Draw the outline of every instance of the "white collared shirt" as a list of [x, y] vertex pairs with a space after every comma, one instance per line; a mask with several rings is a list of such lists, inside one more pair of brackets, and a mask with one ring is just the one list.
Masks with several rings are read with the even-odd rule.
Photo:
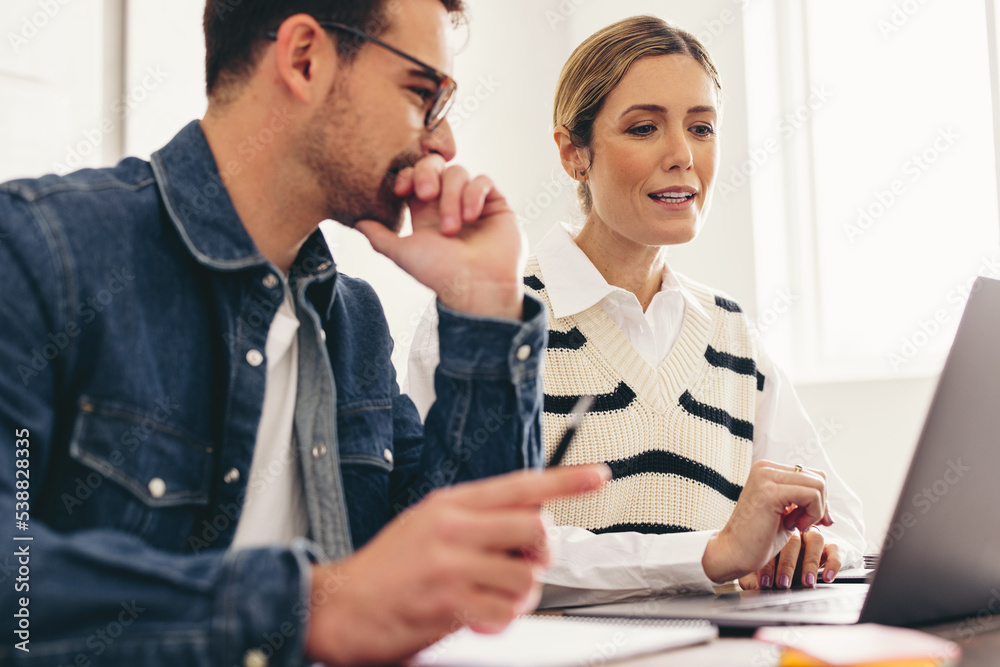
[[[565, 606], [602, 603], [659, 592], [711, 592], [714, 587], [701, 568], [701, 560], [708, 542], [717, 530], [661, 535], [633, 533], [594, 534], [575, 525], [549, 528], [548, 537], [554, 553], [550, 567], [540, 576], [545, 586], [541, 606]], [[546, 291], [556, 318], [578, 314], [598, 303], [651, 366], [659, 366], [681, 331], [685, 308], [702, 308], [666, 268], [661, 288], [644, 314], [634, 293], [609, 285], [564, 227], [556, 224], [538, 245], [535, 253], [544, 277]], [[765, 459], [823, 470], [827, 476], [828, 502], [836, 525], [821, 530], [827, 542], [837, 543], [844, 568], [860, 566], [865, 546], [861, 501], [833, 469], [819, 437], [786, 375], [758, 344], [758, 368], [766, 379], [754, 424], [753, 461]], [[424, 417], [434, 400], [433, 378], [438, 359], [436, 308], [432, 302], [418, 326], [411, 349], [404, 388]]]
[[678, 281], [669, 268], [664, 268], [660, 291], [656, 293], [645, 313], [636, 295], [623, 288], [610, 285], [570, 236], [569, 230], [558, 224], [542, 239], [535, 252], [540, 265], [555, 319], [578, 314], [598, 303], [644, 359], [654, 368], [660, 365], [669, 352], [680, 332], [686, 307], [696, 308], [708, 317], [701, 305]]

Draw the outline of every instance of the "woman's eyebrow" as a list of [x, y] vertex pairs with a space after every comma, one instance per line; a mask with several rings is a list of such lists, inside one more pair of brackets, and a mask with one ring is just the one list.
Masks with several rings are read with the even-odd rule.
[[619, 118], [623, 117], [629, 113], [638, 110], [655, 112], [660, 113], [666, 113], [667, 109], [662, 106], [654, 104], [636, 104], [630, 106], [620, 114]]
[[[667, 109], [661, 105], [651, 104], [636, 104], [630, 106], [620, 114], [619, 118], [623, 117], [629, 113], [635, 111], [647, 111], [659, 113], [666, 113]], [[698, 105], [688, 109], [687, 114], [704, 113], [717, 113], [716, 107], [709, 105]]]

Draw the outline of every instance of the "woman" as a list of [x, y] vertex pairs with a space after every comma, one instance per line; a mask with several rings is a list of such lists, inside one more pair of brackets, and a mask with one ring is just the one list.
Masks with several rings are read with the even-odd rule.
[[[803, 586], [833, 580], [843, 563], [857, 563], [864, 547], [860, 501], [836, 475], [786, 377], [763, 352], [737, 302], [669, 270], [666, 247], [694, 240], [707, 215], [718, 162], [721, 83], [709, 55], [695, 37], [656, 18], [641, 16], [620, 21], [592, 35], [578, 47], [562, 70], [555, 99], [554, 135], [564, 170], [579, 182], [578, 194], [586, 222], [576, 235], [558, 225], [542, 240], [528, 264], [524, 285], [550, 308], [550, 339], [544, 367], [544, 440], [551, 455], [578, 395], [598, 396], [563, 463], [609, 462], [615, 478], [596, 494], [549, 504], [557, 526], [550, 533], [562, 553], [546, 575], [546, 603], [560, 605], [595, 603], [650, 592], [711, 590], [711, 585], [737, 577], [744, 588], [790, 587], [798, 564]], [[415, 336], [409, 371], [409, 393], [422, 410], [432, 401], [437, 346], [433, 308]], [[821, 493], [824, 505], [818, 516], [806, 509], [806, 489]], [[781, 548], [777, 566], [770, 557]], [[818, 520], [801, 520], [804, 512]]]

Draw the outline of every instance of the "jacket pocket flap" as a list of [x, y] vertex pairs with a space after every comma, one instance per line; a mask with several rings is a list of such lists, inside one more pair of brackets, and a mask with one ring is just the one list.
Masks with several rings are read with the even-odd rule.
[[74, 460], [122, 486], [150, 507], [167, 507], [192, 504], [203, 505], [209, 502], [213, 464], [212, 448], [162, 422], [133, 410], [83, 399], [68, 452]]
[[393, 467], [393, 414], [391, 401], [386, 399], [356, 402], [338, 407], [338, 436], [340, 460], [344, 463], [360, 463], [374, 465], [390, 471]]

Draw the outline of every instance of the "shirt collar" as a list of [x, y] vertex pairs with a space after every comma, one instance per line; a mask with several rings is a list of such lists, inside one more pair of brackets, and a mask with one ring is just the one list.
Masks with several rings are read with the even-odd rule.
[[[535, 254], [542, 272], [546, 290], [555, 319], [578, 314], [599, 303], [608, 296], [625, 290], [609, 284], [583, 251], [576, 244], [568, 228], [561, 223], [556, 223], [538, 245]], [[695, 297], [683, 285], [669, 268], [665, 267], [660, 291], [678, 290], [687, 305], [707, 318], [707, 313]]]

